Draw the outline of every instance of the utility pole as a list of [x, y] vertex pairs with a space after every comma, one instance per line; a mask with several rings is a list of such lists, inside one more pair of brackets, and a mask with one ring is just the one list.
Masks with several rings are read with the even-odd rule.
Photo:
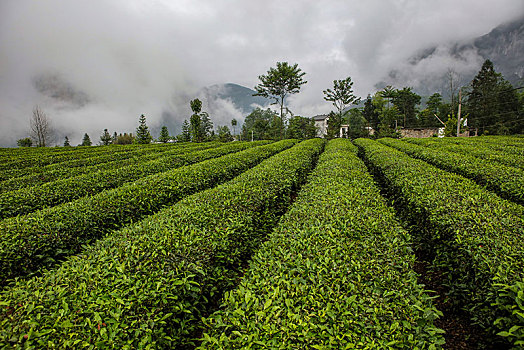
[[461, 116], [461, 87], [459, 90], [459, 100], [458, 107], [457, 124], [457, 135], [455, 136], [459, 137], [460, 132]]

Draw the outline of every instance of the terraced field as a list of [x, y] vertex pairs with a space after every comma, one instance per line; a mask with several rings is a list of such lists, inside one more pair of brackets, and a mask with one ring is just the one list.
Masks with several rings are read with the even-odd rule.
[[[513, 137], [480, 137], [468, 139], [380, 140], [298, 140], [194, 144], [23, 149], [0, 149], [0, 348], [39, 348], [313, 349], [430, 349], [453, 348], [461, 336], [470, 347], [518, 348], [524, 346], [524, 182], [522, 162], [524, 139]], [[460, 315], [464, 331], [458, 334], [442, 321]], [[421, 283], [428, 280], [439, 286], [438, 293]], [[426, 263], [424, 272], [416, 267]]]

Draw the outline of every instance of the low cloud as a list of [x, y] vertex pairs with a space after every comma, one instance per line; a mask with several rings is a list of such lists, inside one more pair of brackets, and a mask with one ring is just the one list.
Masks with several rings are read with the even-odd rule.
[[[94, 0], [87, 2], [64, 0], [3, 0], [0, 6], [0, 146], [14, 146], [17, 139], [27, 136], [32, 108], [37, 104], [51, 117], [60, 137], [68, 135], [72, 144], [78, 144], [86, 131], [96, 141], [104, 128], [119, 132], [135, 132], [140, 114], [145, 114], [152, 130], [159, 130], [161, 125], [167, 124], [172, 134], [179, 133], [181, 123], [190, 116], [189, 100], [200, 96], [203, 87], [231, 82], [252, 88], [258, 83], [258, 78], [278, 61], [298, 63], [308, 81], [299, 94], [290, 98], [290, 108], [295, 114], [309, 116], [330, 111], [332, 106], [323, 100], [322, 90], [331, 87], [334, 79], [352, 77], [356, 94], [363, 97], [375, 90], [376, 84], [387, 79], [394, 70], [399, 84], [427, 84], [429, 76], [449, 67], [467, 71], [479, 63], [474, 51], [459, 59], [449, 56], [445, 46], [455, 41], [468, 40], [488, 32], [494, 27], [524, 12], [522, 0], [479, 1], [469, 0], [458, 2], [450, 0], [423, 2], [414, 0], [366, 1], [282, 1], [250, 2], [235, 0], [154, 0]], [[209, 100], [206, 106], [215, 125], [230, 125], [231, 118], [241, 121], [244, 115], [231, 100]], [[409, 58], [430, 47], [438, 47], [435, 53], [414, 65], [409, 63]]]

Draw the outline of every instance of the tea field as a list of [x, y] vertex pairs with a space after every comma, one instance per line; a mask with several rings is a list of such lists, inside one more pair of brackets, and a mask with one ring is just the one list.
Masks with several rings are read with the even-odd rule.
[[[524, 137], [488, 136], [475, 138], [350, 140], [295, 140], [219, 143], [0, 149], [0, 349], [45, 349], [431, 349], [452, 348], [451, 330], [441, 320], [461, 313], [483, 340], [471, 346], [506, 349], [524, 347]], [[420, 281], [429, 278], [440, 287], [438, 294]], [[415, 268], [422, 258], [427, 264], [427, 277]]]

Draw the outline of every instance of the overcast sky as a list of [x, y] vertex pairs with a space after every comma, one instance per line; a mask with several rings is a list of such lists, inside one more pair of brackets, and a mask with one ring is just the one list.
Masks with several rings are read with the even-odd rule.
[[[258, 82], [258, 77], [279, 61], [297, 63], [306, 74], [307, 85], [290, 102], [293, 113], [308, 116], [328, 112], [332, 107], [323, 100], [322, 90], [331, 87], [334, 79], [353, 78], [356, 95], [364, 97], [375, 90], [375, 85], [393, 69], [401, 69], [409, 57], [424, 48], [477, 37], [487, 33], [497, 25], [514, 19], [524, 13], [524, 0], [366, 0], [316, 1], [302, 0], [268, 0], [262, 1], [226, 0], [0, 0], [0, 146], [13, 145], [17, 139], [27, 135], [32, 108], [37, 104], [46, 112], [62, 135], [68, 134], [73, 144], [79, 143], [84, 132], [88, 132], [96, 143], [102, 130], [134, 132], [141, 113], [146, 115], [151, 126], [158, 127], [168, 117], [180, 122], [190, 116], [188, 99], [193, 98], [202, 87], [230, 82], [253, 88]], [[49, 81], [50, 76], [68, 89], [70, 100], [60, 102], [38, 91], [36, 82]], [[221, 110], [210, 113], [215, 125], [228, 123], [231, 118], [242, 118], [241, 114], [225, 101]], [[450, 57], [440, 57], [419, 70], [430, 70], [449, 66], [478, 64], [475, 57], [466, 63], [454, 62]], [[173, 135], [179, 130], [170, 130]]]

